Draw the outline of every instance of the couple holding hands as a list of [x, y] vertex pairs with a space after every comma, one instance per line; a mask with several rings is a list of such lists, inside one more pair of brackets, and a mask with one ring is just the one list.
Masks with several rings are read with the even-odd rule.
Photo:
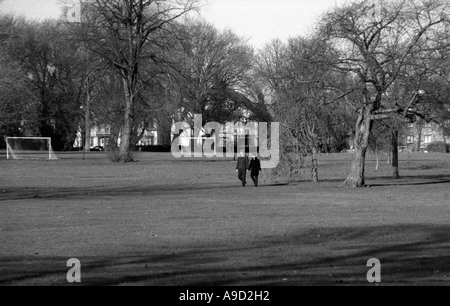
[[251, 171], [250, 174], [256, 188], [257, 186], [258, 188], [258, 182], [259, 174], [261, 170], [261, 164], [256, 154], [252, 154], [252, 158], [249, 162], [249, 158], [245, 155], [245, 151], [241, 149], [237, 162], [236, 170], [238, 173], [238, 177], [241, 182], [242, 182], [242, 186], [245, 187], [246, 185], [246, 175], [247, 171]]

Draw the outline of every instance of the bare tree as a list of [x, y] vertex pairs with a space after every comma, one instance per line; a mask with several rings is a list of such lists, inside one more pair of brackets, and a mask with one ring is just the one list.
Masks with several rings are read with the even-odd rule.
[[228, 30], [221, 32], [205, 21], [191, 21], [181, 27], [182, 34], [179, 70], [181, 75], [180, 86], [183, 98], [182, 107], [185, 115], [190, 114], [202, 114], [206, 122], [214, 121], [223, 123], [239, 118], [240, 101], [235, 101], [234, 96], [228, 94], [228, 90], [232, 91], [242, 88], [248, 76], [252, 65], [253, 55], [253, 49], [247, 45], [245, 40]]
[[29, 102], [30, 93], [24, 81], [23, 76], [20, 72], [20, 66], [16, 63], [9, 61], [7, 55], [0, 52], [0, 130], [0, 134], [10, 136], [20, 136], [21, 121], [26, 117], [26, 113], [27, 105]]
[[80, 39], [88, 49], [101, 57], [106, 64], [113, 68], [122, 81], [124, 106], [123, 119], [120, 135], [119, 161], [127, 162], [132, 160], [130, 153], [130, 147], [132, 140], [133, 121], [135, 114], [135, 103], [139, 93], [142, 89], [145, 78], [143, 67], [148, 61], [158, 64], [168, 46], [167, 33], [171, 33], [175, 21], [195, 9], [196, 0], [93, 0], [86, 3], [82, 20], [78, 27], [81, 31]]
[[[75, 57], [76, 48], [62, 39], [67, 33], [63, 25], [57, 22], [30, 23], [22, 21], [16, 24], [14, 28], [14, 38], [7, 41], [2, 50], [6, 53], [4, 58], [15, 71], [6, 76], [10, 83], [9, 90], [16, 88], [15, 93], [9, 95], [17, 102], [10, 104], [19, 114], [14, 120], [19, 120], [22, 133], [32, 137], [38, 135], [52, 138], [52, 142], [54, 150], [70, 150], [75, 139], [79, 123], [77, 120], [80, 108], [79, 101], [81, 90], [78, 80], [81, 72], [80, 66]], [[17, 90], [20, 84], [27, 88], [21, 92]]]
[[371, 10], [366, 1], [361, 1], [348, 5], [329, 13], [325, 16], [321, 25], [321, 36], [330, 46], [328, 57], [325, 61], [331, 69], [342, 74], [353, 86], [352, 92], [358, 91], [360, 98], [358, 110], [358, 117], [355, 128], [354, 151], [354, 157], [350, 173], [345, 183], [349, 186], [360, 187], [365, 185], [365, 158], [369, 143], [369, 138], [372, 127], [373, 120], [383, 119], [394, 114], [410, 115], [416, 112], [415, 107], [420, 99], [420, 87], [409, 93], [409, 98], [392, 107], [387, 102], [386, 95], [389, 90], [402, 75], [411, 71], [420, 63], [428, 63], [431, 54], [448, 50], [449, 44], [449, 20], [450, 4], [444, 0], [430, 1], [403, 0], [386, 3], [377, 21], [369, 17]]
[[[258, 77], [263, 80], [266, 95], [269, 99], [268, 106], [276, 120], [280, 122], [282, 127], [282, 138], [281, 145], [285, 156], [291, 156], [282, 167], [302, 167], [306, 164], [305, 157], [311, 158], [311, 179], [314, 183], [319, 181], [318, 164], [318, 152], [330, 150], [329, 146], [336, 142], [338, 130], [346, 131], [347, 127], [342, 130], [342, 122], [347, 122], [342, 116], [346, 116], [342, 105], [336, 105], [329, 102], [336, 98], [334, 91], [327, 90], [328, 86], [336, 80], [336, 75], [318, 62], [318, 56], [324, 51], [321, 45], [314, 40], [303, 38], [295, 38], [284, 44], [276, 40], [266, 46], [259, 55], [257, 62]], [[292, 169], [291, 173], [296, 173], [299, 169]]]
[[23, 95], [26, 91], [26, 87], [22, 80], [22, 75], [18, 64], [12, 60], [7, 51], [9, 42], [14, 34], [13, 28], [16, 26], [16, 20], [9, 16], [5, 17], [0, 17], [0, 82], [0, 130], [2, 134], [7, 132], [8, 127], [15, 126], [21, 121], [21, 114], [24, 108]]

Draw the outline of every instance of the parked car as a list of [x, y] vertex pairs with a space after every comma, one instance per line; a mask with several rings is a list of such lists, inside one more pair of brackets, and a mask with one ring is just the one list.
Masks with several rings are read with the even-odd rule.
[[90, 151], [104, 151], [104, 147], [102, 146], [95, 146], [91, 148], [90, 147]]

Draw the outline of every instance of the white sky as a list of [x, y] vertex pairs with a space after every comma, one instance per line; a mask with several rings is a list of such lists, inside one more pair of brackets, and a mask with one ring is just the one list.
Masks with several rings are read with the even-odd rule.
[[321, 14], [340, 3], [346, 2], [346, 0], [206, 0], [207, 5], [201, 10], [202, 16], [220, 29], [230, 28], [236, 33], [249, 39], [254, 46], [259, 47], [276, 38], [283, 40], [304, 34], [309, 33]]
[[[278, 38], [285, 40], [289, 37], [293, 37], [308, 33], [312, 27], [316, 22], [318, 17], [328, 9], [346, 1], [347, 0], [202, 0], [207, 3], [201, 10], [201, 14], [203, 18], [212, 23], [219, 29], [229, 28], [239, 35], [249, 39], [249, 42], [256, 47], [260, 47], [273, 39]], [[0, 0], [0, 13], [13, 13], [19, 15], [24, 15], [31, 19], [36, 19], [57, 18], [61, 15], [60, 0]]]
[[57, 4], [57, 0], [0, 0], [0, 13], [12, 13], [16, 15], [23, 15], [30, 19], [38, 19], [40, 20], [50, 18], [59, 18], [61, 15], [61, 8]]

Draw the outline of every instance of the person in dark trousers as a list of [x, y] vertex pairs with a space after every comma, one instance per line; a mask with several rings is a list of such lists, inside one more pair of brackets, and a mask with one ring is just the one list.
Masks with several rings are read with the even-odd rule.
[[238, 173], [238, 177], [241, 182], [242, 182], [242, 186], [245, 187], [246, 185], [246, 173], [249, 166], [249, 160], [247, 156], [245, 155], [245, 151], [241, 150], [240, 152], [240, 156], [238, 158], [237, 163], [236, 170]]
[[259, 187], [258, 186], [259, 175], [261, 170], [261, 165], [260, 161], [256, 155], [254, 155], [251, 160], [249, 166], [249, 171], [251, 171], [250, 176], [251, 174], [251, 179], [253, 180], [255, 187]]

